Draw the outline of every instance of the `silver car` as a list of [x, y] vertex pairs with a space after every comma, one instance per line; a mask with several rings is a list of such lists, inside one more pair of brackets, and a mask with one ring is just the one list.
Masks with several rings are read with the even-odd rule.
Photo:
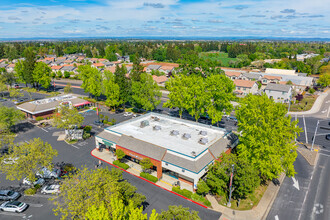
[[32, 183], [31, 181], [26, 178], [23, 179], [23, 183], [24, 185], [28, 185], [32, 186], [33, 184], [33, 186], [38, 185], [42, 186], [45, 182], [46, 181], [42, 178], [38, 178], [37, 176], [37, 180]]
[[7, 201], [0, 205], [0, 210], [2, 211], [15, 212], [19, 213], [24, 211], [24, 210], [28, 208], [28, 205], [26, 203], [18, 201]]
[[0, 190], [0, 200], [15, 200], [19, 198], [21, 194], [19, 192], [15, 192], [10, 190]]

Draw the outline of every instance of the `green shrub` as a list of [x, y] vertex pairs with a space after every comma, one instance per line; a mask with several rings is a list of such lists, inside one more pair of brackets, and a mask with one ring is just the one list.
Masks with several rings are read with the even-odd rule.
[[198, 202], [202, 202], [203, 204], [207, 206], [211, 206], [210, 200], [209, 202], [204, 196], [196, 194], [195, 192], [194, 195], [193, 193], [191, 199]]
[[128, 112], [132, 112], [133, 114], [133, 108], [126, 108], [125, 111]]
[[35, 188], [28, 188], [30, 189], [26, 189], [24, 192], [25, 195], [34, 195], [36, 193], [37, 189]]
[[42, 188], [41, 187], [41, 185], [37, 184], [33, 187], [36, 189]]
[[37, 116], [39, 117], [36, 117], [36, 121], [40, 121], [45, 119], [41, 116]]
[[148, 173], [142, 172], [141, 171], [140, 176], [146, 179], [155, 183], [158, 181], [158, 178]]
[[114, 125], [116, 123], [116, 119], [113, 118], [111, 121], [112, 124]]
[[86, 126], [85, 126], [83, 130], [88, 133], [90, 133], [92, 129], [92, 126], [88, 125]]
[[107, 121], [109, 121], [109, 117], [108, 116], [104, 116], [104, 120]]
[[121, 163], [121, 162], [117, 160], [113, 162], [113, 164], [123, 169], [127, 170], [129, 167], [130, 166], [124, 163]]
[[66, 71], [64, 73], [64, 77], [67, 78], [71, 77], [70, 76], [70, 72]]
[[91, 135], [90, 133], [84, 132], [82, 137], [83, 137], [84, 140], [89, 138]]
[[187, 198], [191, 199], [193, 193], [190, 191], [186, 189], [180, 189], [180, 187], [178, 186], [174, 186], [173, 188], [172, 186], [172, 191], [177, 193]]

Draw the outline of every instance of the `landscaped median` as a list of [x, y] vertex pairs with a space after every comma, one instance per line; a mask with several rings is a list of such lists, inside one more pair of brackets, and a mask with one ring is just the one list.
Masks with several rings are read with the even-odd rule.
[[[142, 172], [141, 171], [140, 176], [134, 174], [126, 170], [129, 168], [129, 165], [122, 163], [117, 160], [116, 160], [111, 163], [110, 161], [112, 161], [110, 157], [106, 155], [105, 156], [105, 152], [99, 152], [98, 149], [95, 149], [91, 151], [91, 155], [96, 158], [100, 160], [116, 167], [122, 170], [148, 182], [165, 190], [175, 194], [196, 204], [201, 206], [205, 208], [211, 207], [210, 202], [204, 197], [192, 192], [188, 190], [182, 190], [186, 193], [181, 194], [182, 191], [179, 190], [175, 191], [172, 188], [172, 191], [163, 187], [159, 185], [160, 181], [158, 181], [158, 178], [150, 174]], [[187, 195], [186, 191], [190, 192], [192, 194]], [[184, 196], [186, 195], [190, 196], [188, 197]], [[200, 203], [204, 203], [206, 205], [204, 205]]]

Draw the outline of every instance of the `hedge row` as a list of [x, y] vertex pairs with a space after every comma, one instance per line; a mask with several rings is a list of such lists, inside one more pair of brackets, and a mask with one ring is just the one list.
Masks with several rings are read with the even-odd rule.
[[116, 160], [112, 163], [115, 165], [123, 169], [127, 170], [129, 167], [130, 166], [124, 163], [119, 162], [121, 161]]
[[146, 179], [155, 183], [158, 181], [158, 178], [148, 173], [142, 172], [140, 173], [140, 177], [142, 177]]
[[177, 193], [189, 199], [191, 199], [195, 201], [205, 203], [203, 204], [209, 207], [211, 206], [210, 200], [209, 202], [205, 197], [204, 197], [200, 195], [199, 195], [196, 193], [194, 193], [186, 189], [180, 189], [180, 187], [178, 186], [174, 186], [172, 189], [172, 191]]

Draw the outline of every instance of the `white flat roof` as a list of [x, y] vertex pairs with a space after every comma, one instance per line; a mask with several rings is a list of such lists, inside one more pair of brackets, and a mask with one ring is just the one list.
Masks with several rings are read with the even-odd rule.
[[[207, 148], [225, 135], [226, 130], [189, 121], [176, 118], [154, 113], [149, 113], [147, 114], [111, 127], [106, 128], [107, 130], [133, 137], [140, 140], [156, 145], [189, 157], [195, 157], [204, 152]], [[141, 127], [140, 128], [141, 122], [146, 120], [149, 122], [149, 126]], [[187, 139], [181, 138], [184, 133], [190, 134], [191, 137]], [[206, 138], [208, 142], [204, 144], [199, 143], [201, 138]], [[172, 130], [178, 131], [179, 135], [171, 135]], [[204, 136], [200, 134], [200, 131], [206, 131], [207, 135]], [[160, 126], [161, 130], [154, 130], [154, 126]]]

